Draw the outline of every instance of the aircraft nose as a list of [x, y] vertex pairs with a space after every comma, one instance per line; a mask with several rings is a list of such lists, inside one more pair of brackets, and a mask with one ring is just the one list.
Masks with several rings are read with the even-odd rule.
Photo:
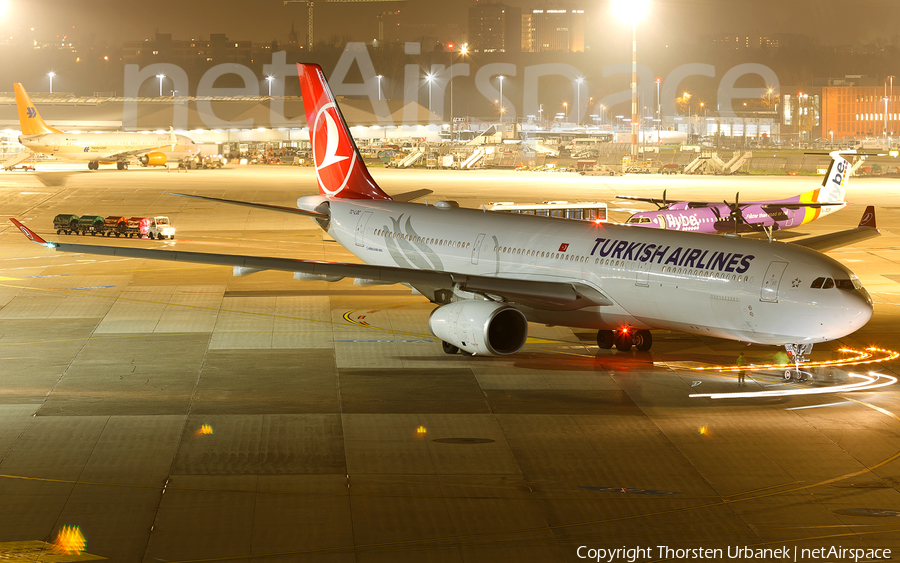
[[844, 293], [843, 317], [854, 331], [859, 329], [866, 325], [872, 317], [874, 313], [874, 306], [872, 298], [865, 289], [861, 289]]

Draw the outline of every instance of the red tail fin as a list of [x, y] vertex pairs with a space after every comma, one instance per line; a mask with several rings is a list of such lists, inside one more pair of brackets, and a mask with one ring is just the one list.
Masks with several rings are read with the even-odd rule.
[[390, 196], [381, 190], [369, 174], [319, 65], [297, 63], [303, 102], [310, 134], [311, 145], [318, 182], [320, 194], [330, 198], [391, 200]]

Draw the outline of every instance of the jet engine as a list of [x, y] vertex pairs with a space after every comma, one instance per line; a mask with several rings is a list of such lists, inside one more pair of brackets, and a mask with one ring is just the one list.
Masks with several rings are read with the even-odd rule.
[[499, 355], [510, 355], [519, 351], [525, 343], [528, 331], [527, 320], [522, 312], [511, 306], [490, 301], [476, 300], [464, 300], [437, 307], [431, 314], [429, 320], [429, 328], [436, 337], [470, 354]]
[[151, 152], [140, 156], [140, 161], [143, 166], [161, 166], [166, 164], [167, 160], [165, 154], [158, 152]]

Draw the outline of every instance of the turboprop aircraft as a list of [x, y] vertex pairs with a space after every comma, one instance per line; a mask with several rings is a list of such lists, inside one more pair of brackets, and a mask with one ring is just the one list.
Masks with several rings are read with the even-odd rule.
[[[456, 202], [444, 200], [428, 204], [410, 203], [428, 189], [392, 197], [378, 187], [365, 166], [319, 65], [299, 64], [298, 69], [320, 194], [299, 197], [295, 208], [190, 195], [185, 196], [309, 216], [363, 263], [346, 263], [241, 255], [200, 253], [127, 246], [102, 246], [46, 241], [13, 218], [13, 222], [33, 241], [58, 251], [229, 265], [238, 276], [269, 269], [294, 272], [294, 279], [334, 281], [351, 277], [365, 284], [407, 283], [437, 305], [427, 324], [447, 353], [509, 355], [518, 352], [526, 342], [529, 322], [597, 329], [599, 347], [648, 350], [652, 344], [652, 329], [676, 330], [759, 344], [786, 346], [798, 358], [816, 343], [840, 338], [864, 326], [873, 314], [873, 302], [853, 272], [839, 262], [819, 252], [876, 234], [873, 210], [858, 229], [787, 243], [677, 232], [460, 208]], [[826, 290], [823, 279], [833, 280]]]
[[798, 227], [838, 210], [846, 204], [845, 197], [851, 166], [842, 154], [856, 154], [856, 151], [834, 151], [829, 154], [832, 160], [820, 188], [787, 199], [767, 201], [740, 202], [738, 192], [733, 203], [725, 201], [717, 202], [668, 200], [664, 189], [662, 199], [620, 195], [616, 198], [651, 203], [657, 205], [658, 210], [633, 213], [625, 223], [646, 227], [708, 233], [770, 232]]
[[63, 159], [87, 161], [88, 169], [97, 170], [100, 164], [114, 163], [120, 171], [126, 169], [131, 161], [138, 161], [145, 165], [163, 165], [168, 161], [176, 161], [199, 153], [199, 147], [189, 138], [171, 131], [167, 134], [152, 134], [117, 132], [101, 133], [84, 133], [64, 132], [47, 125], [41, 117], [21, 83], [15, 83], [14, 87], [19, 120], [22, 133], [18, 140], [27, 149], [1, 165], [7, 170], [38, 153]]

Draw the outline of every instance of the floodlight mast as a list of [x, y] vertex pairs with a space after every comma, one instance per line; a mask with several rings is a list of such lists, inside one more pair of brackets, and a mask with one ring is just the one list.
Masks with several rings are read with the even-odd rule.
[[632, 91], [631, 146], [632, 163], [637, 159], [638, 151], [638, 129], [639, 125], [638, 118], [637, 73], [637, 24], [646, 14], [649, 8], [649, 0], [613, 0], [612, 8], [620, 20], [626, 23], [631, 23], [633, 35], [632, 46], [632, 78], [631, 87]]

